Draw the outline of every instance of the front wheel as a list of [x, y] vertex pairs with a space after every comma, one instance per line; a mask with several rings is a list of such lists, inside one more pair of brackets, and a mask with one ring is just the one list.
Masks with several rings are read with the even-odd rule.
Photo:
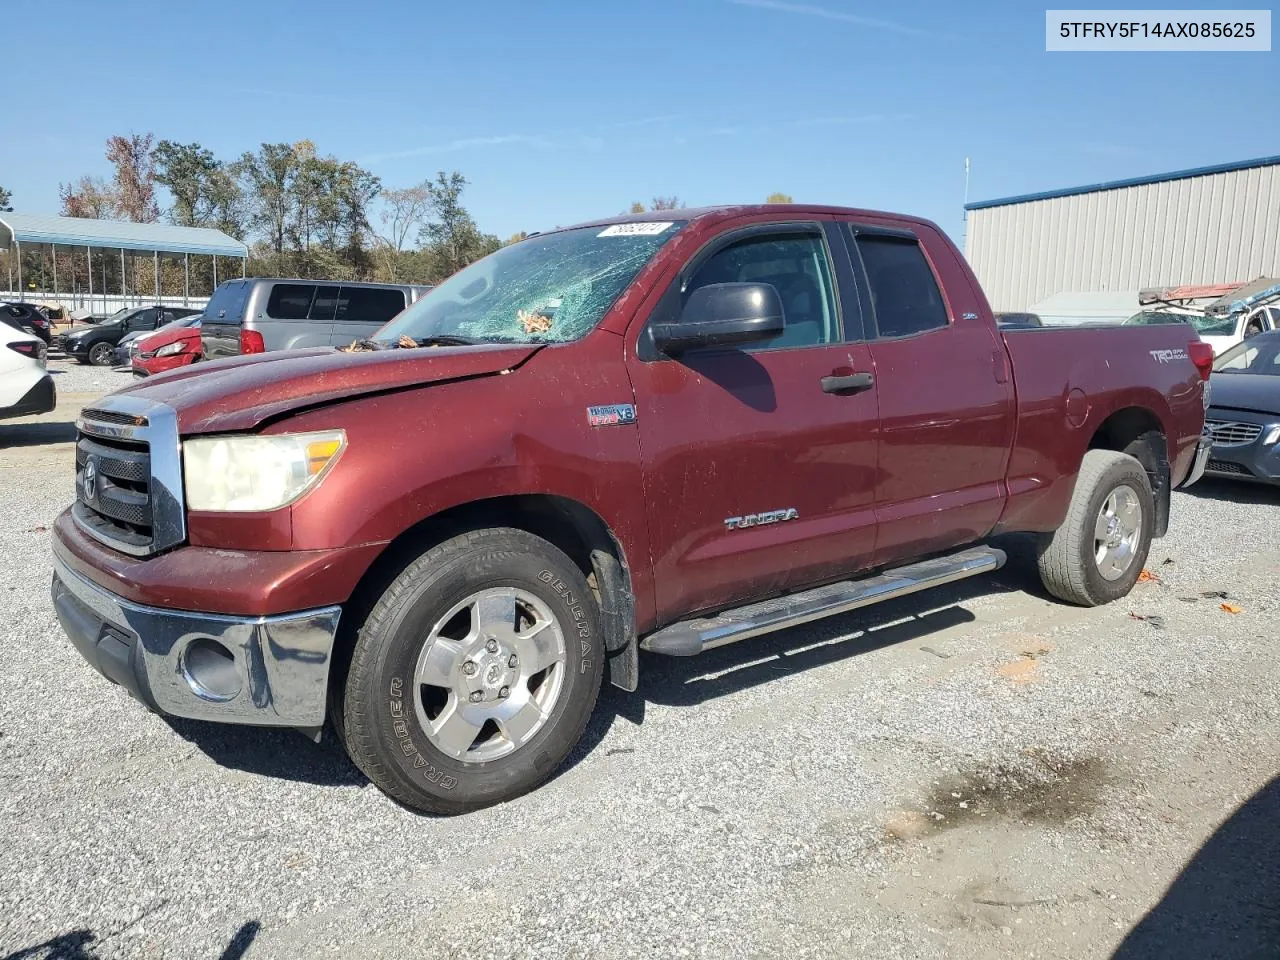
[[1085, 454], [1065, 521], [1053, 534], [1041, 536], [1038, 548], [1038, 565], [1042, 581], [1048, 592], [1065, 601], [1084, 606], [1098, 606], [1128, 595], [1146, 563], [1156, 511], [1148, 474], [1140, 462], [1127, 454], [1095, 449]]
[[600, 690], [604, 659], [596, 601], [579, 568], [554, 545], [522, 530], [499, 528], [464, 534], [425, 551], [389, 585], [359, 630], [336, 723], [351, 759], [379, 789], [408, 807], [429, 813], [455, 814], [511, 799], [539, 785], [556, 770], [582, 735]]
[[88, 362], [95, 366], [105, 366], [114, 365], [115, 357], [115, 347], [109, 343], [104, 342], [100, 342], [91, 347], [88, 354]]

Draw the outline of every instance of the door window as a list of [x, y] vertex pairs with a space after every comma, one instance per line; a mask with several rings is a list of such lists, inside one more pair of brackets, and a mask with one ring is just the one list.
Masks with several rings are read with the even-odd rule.
[[339, 286], [334, 286], [321, 286], [317, 287], [314, 300], [310, 308], [309, 319], [324, 322], [333, 322], [339, 297]]
[[819, 235], [794, 235], [790, 236], [754, 237], [734, 243], [715, 253], [697, 269], [684, 288], [684, 298], [698, 288], [712, 284], [738, 282], [768, 283], [776, 289], [783, 306], [785, 329], [779, 337], [743, 346], [744, 350], [751, 351], [832, 343], [839, 338], [831, 272], [824, 242]]
[[315, 284], [275, 284], [272, 288], [267, 304], [266, 313], [271, 318], [281, 320], [303, 320], [307, 319], [312, 300], [316, 291]]
[[358, 287], [348, 287], [344, 286], [338, 299], [336, 320], [340, 323], [346, 321], [381, 325], [389, 321], [405, 308], [405, 297], [403, 292], [397, 289]]
[[946, 306], [932, 270], [917, 240], [870, 233], [855, 234], [855, 243], [866, 273], [879, 336], [883, 338], [905, 337], [949, 326]]

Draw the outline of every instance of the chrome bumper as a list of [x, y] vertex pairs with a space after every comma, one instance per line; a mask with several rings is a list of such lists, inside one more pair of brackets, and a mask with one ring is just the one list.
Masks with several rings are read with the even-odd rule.
[[320, 728], [325, 716], [329, 672], [341, 608], [337, 606], [280, 616], [249, 618], [188, 612], [140, 606], [115, 595], [79, 576], [55, 556], [51, 595], [60, 622], [79, 653], [104, 676], [122, 686], [152, 710], [172, 716], [251, 725]]
[[1212, 435], [1206, 427], [1203, 431], [1197, 444], [1196, 453], [1191, 468], [1183, 481], [1179, 485], [1178, 489], [1184, 489], [1197, 482], [1204, 475], [1213, 445]]

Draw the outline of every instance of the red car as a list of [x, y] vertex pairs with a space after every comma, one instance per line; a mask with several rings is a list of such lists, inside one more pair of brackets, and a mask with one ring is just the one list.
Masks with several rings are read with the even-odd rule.
[[201, 358], [202, 352], [200, 331], [201, 327], [201, 316], [196, 316], [177, 321], [138, 341], [131, 365], [134, 376], [144, 377], [186, 366]]

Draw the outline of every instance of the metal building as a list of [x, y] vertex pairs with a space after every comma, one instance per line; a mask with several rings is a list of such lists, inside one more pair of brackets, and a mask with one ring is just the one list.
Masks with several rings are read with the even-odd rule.
[[1271, 157], [1138, 178], [966, 204], [965, 253], [996, 310], [1025, 310], [1058, 295], [1116, 293], [1160, 286], [1244, 282], [1263, 276], [1280, 277], [1280, 157]]

